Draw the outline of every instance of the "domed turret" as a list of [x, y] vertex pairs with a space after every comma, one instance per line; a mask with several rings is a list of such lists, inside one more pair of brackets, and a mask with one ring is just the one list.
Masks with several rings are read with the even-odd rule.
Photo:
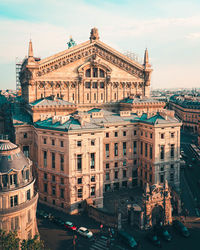
[[38, 233], [36, 218], [36, 211], [38, 196], [34, 191], [34, 183], [35, 181], [32, 175], [32, 162], [27, 158], [25, 156], [19, 147], [7, 140], [0, 140], [0, 229], [8, 231], [13, 230], [17, 230], [19, 239], [25, 239], [34, 237], [34, 235]]

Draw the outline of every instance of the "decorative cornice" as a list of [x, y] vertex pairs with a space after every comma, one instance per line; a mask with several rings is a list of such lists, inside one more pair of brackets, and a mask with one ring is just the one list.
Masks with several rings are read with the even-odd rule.
[[36, 74], [36, 75], [40, 77], [41, 76], [49, 73], [76, 61], [81, 59], [82, 58], [86, 58], [93, 55], [97, 56], [97, 55], [101, 58], [109, 62], [127, 72], [132, 75], [137, 77], [138, 78], [144, 79], [144, 68], [143, 66], [138, 64], [121, 54], [116, 52], [102, 43], [98, 42], [95, 42], [88, 45], [83, 48], [80, 47], [80, 49], [76, 51], [72, 51], [69, 53], [67, 53], [60, 57], [55, 59], [52, 57], [51, 61], [47, 61], [44, 65], [44, 62], [41, 66], [39, 61], [39, 69]]

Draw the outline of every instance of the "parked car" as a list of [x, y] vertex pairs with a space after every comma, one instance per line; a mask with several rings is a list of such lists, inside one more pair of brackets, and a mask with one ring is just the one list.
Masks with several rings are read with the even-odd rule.
[[47, 213], [43, 210], [37, 210], [37, 213], [36, 214], [38, 218], [42, 218], [47, 219], [48, 217], [48, 213]]
[[77, 230], [77, 227], [72, 224], [74, 223], [67, 221], [64, 223], [64, 226], [66, 229], [74, 231]]
[[138, 243], [136, 241], [133, 236], [124, 231], [122, 231], [122, 230], [118, 232], [118, 236], [119, 240], [120, 240], [125, 244], [129, 246], [130, 248], [134, 249], [138, 247]]
[[190, 233], [186, 226], [181, 222], [178, 220], [174, 220], [173, 222], [173, 226], [181, 235], [185, 237], [189, 237], [190, 235]]
[[93, 236], [93, 233], [86, 228], [84, 227], [80, 227], [77, 231], [79, 234], [85, 237], [90, 238]]
[[54, 216], [52, 220], [54, 223], [60, 226], [64, 226], [64, 222], [65, 223], [60, 217], [56, 217]]
[[154, 245], [158, 247], [161, 247], [161, 243], [156, 233], [151, 231], [152, 232], [147, 233], [146, 237], [148, 241], [149, 241]]
[[171, 235], [165, 227], [160, 226], [156, 228], [156, 233], [166, 241], [168, 241], [168, 242], [172, 240], [172, 236]]

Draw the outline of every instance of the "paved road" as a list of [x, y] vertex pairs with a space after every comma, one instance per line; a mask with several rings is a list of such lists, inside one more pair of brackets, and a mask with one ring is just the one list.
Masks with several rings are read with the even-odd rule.
[[[107, 241], [106, 237], [102, 238], [100, 234], [96, 233], [96, 240], [89, 240], [79, 236], [78, 237], [75, 248], [74, 249], [73, 242], [73, 233], [69, 232], [62, 229], [53, 223], [49, 221], [44, 219], [38, 221], [38, 226], [42, 241], [45, 240], [46, 244], [46, 249], [57, 250], [102, 250], [107, 250]], [[200, 241], [199, 237], [200, 233], [200, 221], [186, 223], [192, 235], [188, 238], [184, 238], [171, 227], [170, 226], [169, 230], [173, 237], [172, 242], [169, 243], [161, 240], [162, 245], [162, 249], [167, 250], [198, 250]], [[141, 244], [141, 249], [150, 250], [158, 249], [150, 243], [145, 239], [146, 232], [127, 226], [125, 230], [134, 236], [136, 240], [139, 240]], [[123, 244], [116, 238], [109, 250], [128, 250], [127, 246]]]
[[[182, 183], [181, 184], [182, 194], [182, 198], [186, 208], [188, 209], [191, 215], [195, 215], [199, 216], [200, 212], [199, 208], [197, 208], [200, 203], [200, 188], [198, 184], [198, 180], [200, 180], [200, 163], [196, 158], [195, 154], [192, 149], [190, 145], [192, 143], [195, 141], [195, 137], [188, 134], [181, 134], [181, 150], [183, 150], [186, 155], [187, 156], [183, 159], [186, 161], [186, 165], [184, 169], [181, 170], [181, 179]], [[193, 161], [192, 162], [192, 158], [197, 160]], [[193, 167], [189, 167], [190, 164]]]

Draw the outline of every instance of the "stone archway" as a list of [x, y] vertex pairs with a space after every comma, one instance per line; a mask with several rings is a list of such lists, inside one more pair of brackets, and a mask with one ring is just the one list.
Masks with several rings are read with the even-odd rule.
[[164, 213], [162, 206], [158, 205], [156, 205], [152, 210], [151, 219], [152, 217], [152, 226], [156, 225], [157, 224], [161, 224], [159, 223], [163, 221], [163, 217]]

